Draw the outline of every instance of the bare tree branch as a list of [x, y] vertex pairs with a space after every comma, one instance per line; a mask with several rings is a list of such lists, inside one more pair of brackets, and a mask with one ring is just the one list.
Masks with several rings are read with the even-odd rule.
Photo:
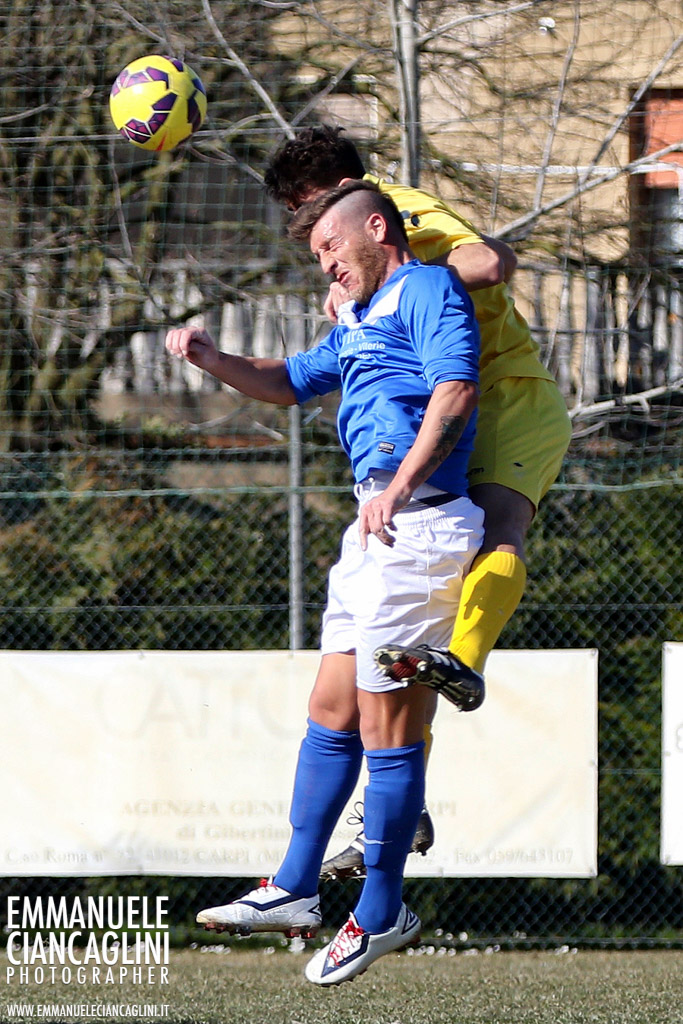
[[417, 0], [390, 0], [389, 7], [394, 49], [394, 61], [399, 94], [402, 147], [402, 177], [415, 187], [419, 184], [420, 148], [420, 134], [421, 122], [418, 73], [418, 55], [415, 35], [416, 27]]
[[308, 7], [306, 16], [324, 28], [329, 32], [331, 37], [339, 41], [344, 41], [354, 48], [363, 51], [373, 53], [379, 52], [383, 48], [379, 48], [366, 40], [350, 34], [340, 29], [338, 25], [331, 21], [319, 12], [316, 6], [315, 0], [307, 0], [307, 2], [297, 5], [300, 7]]
[[465, 16], [454, 20], [421, 36], [417, 41], [419, 46], [423, 47], [428, 42], [435, 38], [442, 36], [451, 30], [473, 22], [477, 22], [496, 17], [500, 18], [525, 11], [545, 2], [545, 0], [527, 0], [527, 2], [513, 4], [507, 8], [501, 5], [490, 11]]
[[112, 10], [121, 16], [139, 32], [158, 43], [165, 44], [166, 40], [164, 36], [152, 31], [149, 27], [138, 20], [120, 3], [112, 3]]
[[545, 182], [547, 168], [549, 164], [563, 103], [569, 71], [575, 53], [578, 40], [581, 21], [580, 0], [575, 0], [573, 35], [565, 55], [554, 102], [553, 111], [539, 170], [534, 199], [534, 208], [540, 208]]
[[683, 142], [672, 144], [646, 156], [641, 157], [620, 167], [611, 169], [589, 181], [582, 177], [576, 187], [552, 201], [505, 225], [495, 233], [496, 238], [514, 238], [518, 239], [526, 236], [535, 222], [542, 216], [566, 205], [578, 197], [622, 176], [656, 163], [658, 159], [672, 152], [683, 152]]
[[339, 71], [331, 77], [326, 86], [318, 93], [306, 104], [302, 108], [292, 119], [291, 124], [294, 126], [302, 122], [315, 107], [318, 104], [327, 96], [334, 92], [336, 88], [361, 60], [361, 55], [356, 55]]
[[31, 117], [51, 108], [52, 104], [50, 103], [45, 103], [27, 110], [24, 110], [14, 114], [0, 117], [0, 124], [4, 124], [11, 123]]
[[661, 74], [672, 58], [683, 44], [683, 35], [679, 35], [674, 41], [656, 66], [644, 80], [631, 98], [629, 103], [616, 119], [604, 138], [597, 152], [582, 176], [587, 179], [593, 169], [599, 162], [620, 129], [642, 98]]
[[227, 42], [216, 22], [210, 7], [209, 0], [202, 0], [202, 6], [207, 20], [215, 37], [223, 47], [228, 55], [231, 63], [238, 68], [270, 112], [273, 118], [283, 131], [287, 138], [294, 138], [294, 132], [290, 124], [283, 116], [266, 90], [253, 75], [246, 64], [237, 54]]
[[601, 415], [624, 407], [641, 406], [645, 412], [650, 412], [649, 399], [661, 397], [667, 394], [677, 392], [683, 392], [683, 377], [666, 385], [650, 389], [634, 394], [625, 395], [620, 397], [586, 405], [580, 404], [569, 410], [569, 415], [572, 420], [578, 420], [597, 415]]

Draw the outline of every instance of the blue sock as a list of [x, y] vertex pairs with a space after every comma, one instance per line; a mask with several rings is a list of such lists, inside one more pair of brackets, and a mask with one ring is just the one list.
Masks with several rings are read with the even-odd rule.
[[365, 790], [364, 805], [365, 861], [367, 877], [354, 913], [359, 924], [366, 932], [379, 933], [391, 928], [396, 922], [402, 904], [403, 873], [424, 801], [424, 741], [413, 745], [391, 749], [366, 751], [369, 774], [369, 783]]
[[307, 733], [301, 745], [296, 772], [289, 820], [293, 830], [288, 849], [282, 864], [273, 879], [275, 884], [300, 897], [312, 896], [317, 892], [320, 868], [331, 834], [344, 807], [351, 796], [359, 776], [363, 752], [359, 731], [336, 732], [309, 720]]

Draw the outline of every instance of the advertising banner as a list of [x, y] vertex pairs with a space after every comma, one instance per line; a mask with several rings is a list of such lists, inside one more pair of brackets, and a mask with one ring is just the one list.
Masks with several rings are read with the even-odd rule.
[[[4, 875], [267, 875], [276, 869], [287, 846], [289, 800], [299, 744], [305, 730], [307, 701], [319, 660], [318, 652], [161, 652], [48, 653], [0, 651], [0, 693], [4, 730], [0, 873]], [[427, 802], [436, 827], [436, 843], [426, 857], [409, 857], [408, 875], [586, 877], [596, 873], [597, 652], [564, 650], [495, 652], [487, 665], [487, 699], [480, 710], [461, 715], [440, 699], [427, 778]], [[336, 852], [359, 830], [343, 814], [328, 851]], [[347, 812], [363, 797], [364, 773]]]
[[683, 647], [683, 643], [666, 643], [663, 647], [662, 686], [662, 786], [661, 837], [661, 863], [671, 865], [683, 865]]

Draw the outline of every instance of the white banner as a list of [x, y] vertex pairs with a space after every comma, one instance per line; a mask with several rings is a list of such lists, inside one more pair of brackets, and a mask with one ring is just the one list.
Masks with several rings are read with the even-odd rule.
[[661, 862], [670, 865], [683, 865], [683, 643], [666, 643], [663, 648], [662, 683], [662, 800], [661, 823]]
[[[264, 875], [276, 870], [287, 846], [289, 801], [298, 749], [305, 727], [307, 701], [319, 660], [318, 652], [167, 652], [45, 653], [0, 651], [0, 705], [3, 715], [0, 874], [12, 876], [137, 874]], [[596, 874], [597, 652], [591, 651], [494, 652], [487, 666], [488, 699], [477, 713], [462, 715], [440, 700], [428, 773], [427, 797], [438, 837], [427, 857], [409, 857], [409, 875], [580, 877]], [[336, 853], [357, 830], [343, 818], [328, 850]], [[362, 798], [364, 777], [352, 801]]]

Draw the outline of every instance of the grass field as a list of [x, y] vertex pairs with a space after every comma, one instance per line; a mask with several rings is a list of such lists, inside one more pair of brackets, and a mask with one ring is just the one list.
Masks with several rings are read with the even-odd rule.
[[[168, 1004], [167, 1015], [162, 1018], [147, 1015], [71, 1017], [62, 1020], [165, 1020], [177, 1024], [623, 1024], [683, 1024], [683, 951], [604, 952], [506, 952], [472, 955], [460, 952], [454, 956], [393, 954], [376, 963], [364, 976], [331, 990], [320, 990], [306, 982], [302, 972], [308, 953], [258, 950], [215, 953], [189, 950], [171, 953], [168, 985], [22, 985], [6, 982], [6, 957], [2, 965], [3, 991], [0, 1004], [0, 1021], [37, 1019], [38, 1004]], [[33, 1015], [11, 1016], [7, 1006], [13, 1002], [33, 1005]]]

